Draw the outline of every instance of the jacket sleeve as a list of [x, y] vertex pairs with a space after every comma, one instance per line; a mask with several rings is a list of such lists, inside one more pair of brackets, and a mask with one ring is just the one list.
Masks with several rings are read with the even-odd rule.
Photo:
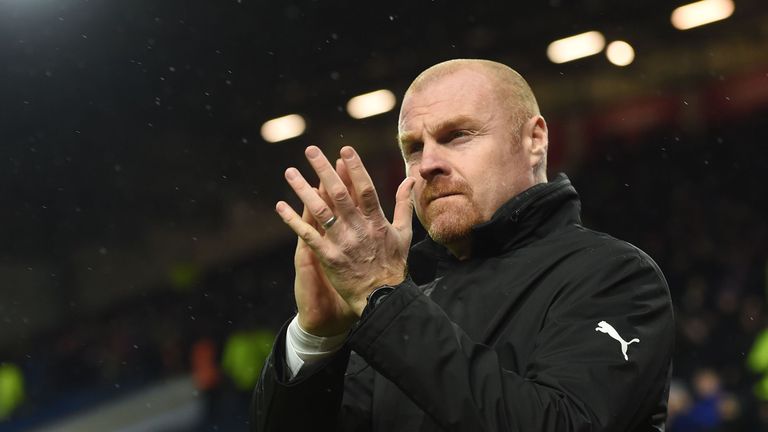
[[[493, 348], [472, 340], [446, 316], [442, 309], [407, 279], [352, 335], [349, 343], [373, 368], [395, 384], [423, 410], [440, 429], [450, 431], [627, 431], [658, 404], [669, 371], [674, 331], [671, 304], [665, 280], [652, 261], [640, 252], [603, 260], [597, 268], [585, 269], [582, 276], [570, 275], [550, 305], [546, 320], [536, 337], [536, 346], [525, 371], [519, 374], [504, 368]], [[625, 361], [619, 341], [597, 330], [601, 320], [610, 323], [625, 340], [641, 339], [628, 347], [629, 359]]]
[[329, 357], [309, 366], [305, 365], [294, 379], [289, 380], [284, 350], [287, 327], [287, 322], [276, 338], [272, 351], [266, 361], [253, 394], [251, 412], [251, 430], [261, 432], [274, 432], [281, 431], [292, 432], [306, 430], [321, 432], [330, 431], [367, 431], [370, 423], [370, 410], [372, 379], [373, 372], [362, 359], [345, 346]]

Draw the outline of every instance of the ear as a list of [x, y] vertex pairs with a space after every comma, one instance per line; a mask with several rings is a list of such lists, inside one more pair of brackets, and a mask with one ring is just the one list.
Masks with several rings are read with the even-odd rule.
[[546, 158], [548, 147], [548, 131], [545, 119], [540, 115], [535, 115], [525, 122], [522, 128], [522, 136], [521, 136], [523, 147], [527, 152], [531, 168], [537, 170], [539, 167], [546, 168]]

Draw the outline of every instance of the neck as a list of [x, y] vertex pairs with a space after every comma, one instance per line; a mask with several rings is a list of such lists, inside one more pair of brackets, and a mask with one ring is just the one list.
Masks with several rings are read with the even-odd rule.
[[472, 246], [472, 241], [470, 236], [466, 236], [456, 240], [450, 243], [445, 245], [449, 252], [456, 257], [459, 261], [463, 261], [471, 258]]

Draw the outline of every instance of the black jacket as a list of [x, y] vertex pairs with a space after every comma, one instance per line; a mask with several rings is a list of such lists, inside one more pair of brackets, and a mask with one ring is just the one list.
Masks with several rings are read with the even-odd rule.
[[414, 247], [409, 258], [411, 276], [352, 331], [343, 349], [321, 363], [304, 368], [292, 382], [285, 379], [284, 348], [285, 329], [280, 333], [254, 394], [253, 426], [256, 431], [532, 431], [664, 431], [674, 332], [672, 307], [666, 281], [654, 261], [633, 245], [580, 226], [580, 201], [569, 181], [563, 174], [551, 182], [535, 186], [507, 202], [490, 221], [474, 228], [473, 258], [459, 262], [429, 238]]

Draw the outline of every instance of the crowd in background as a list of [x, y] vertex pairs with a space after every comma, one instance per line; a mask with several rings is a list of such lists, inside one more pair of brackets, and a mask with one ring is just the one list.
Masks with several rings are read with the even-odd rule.
[[673, 379], [669, 403], [669, 430], [673, 432], [768, 430], [768, 394], [760, 387], [768, 372], [765, 362], [766, 346], [755, 343], [766, 330], [766, 294], [768, 290], [768, 207], [762, 182], [753, 175], [765, 170], [768, 159], [759, 147], [768, 135], [768, 125], [753, 118], [715, 124], [695, 133], [683, 133], [673, 129], [661, 130], [630, 140], [605, 139], [596, 143], [596, 156], [578, 172], [575, 182], [583, 197], [585, 224], [632, 242], [647, 251], [660, 265], [668, 280], [675, 308], [677, 329]]
[[[768, 136], [768, 126], [755, 120], [758, 116], [712, 125], [707, 130], [684, 133], [669, 127], [634, 137], [602, 137], [594, 142], [590, 157], [569, 175], [582, 197], [584, 225], [627, 240], [647, 251], [659, 264], [668, 279], [675, 308], [677, 326], [674, 377], [670, 390], [668, 431], [677, 432], [768, 430], [768, 391], [760, 391], [761, 380], [768, 376], [766, 347], [756, 343], [766, 329], [766, 293], [768, 289], [768, 210], [762, 182], [750, 176], [767, 166], [764, 149], [756, 150]], [[141, 296], [97, 316], [84, 316], [40, 337], [14, 352], [2, 352], [4, 364], [17, 366], [23, 378], [23, 396], [0, 422], [0, 430], [61, 416], [171, 376], [189, 373], [206, 396], [207, 416], [199, 430], [244, 430], [248, 417], [248, 404], [261, 362], [271, 346], [272, 336], [292, 313], [292, 259], [293, 241], [267, 255], [247, 257], [226, 267], [204, 271], [184, 287], [170, 286], [150, 296]]]

